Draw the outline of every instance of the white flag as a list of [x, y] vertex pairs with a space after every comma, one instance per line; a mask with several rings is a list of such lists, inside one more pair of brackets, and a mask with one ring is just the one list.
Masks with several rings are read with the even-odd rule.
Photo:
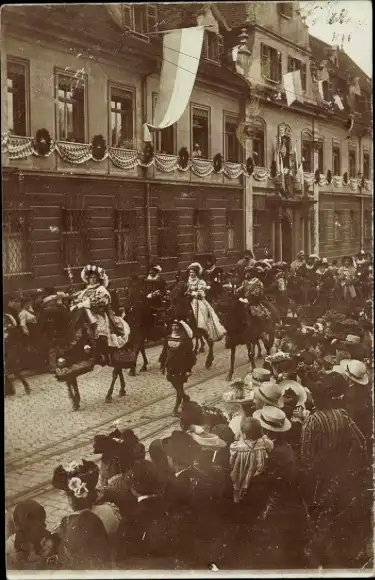
[[203, 40], [204, 28], [200, 26], [180, 29], [163, 35], [163, 60], [157, 102], [154, 114], [153, 124], [149, 123], [145, 124], [144, 141], [151, 141], [151, 136], [148, 127], [155, 129], [165, 129], [178, 121], [184, 112], [189, 102], [194, 85], [201, 54]]
[[293, 73], [291, 72], [283, 75], [284, 89], [286, 94], [287, 104], [289, 107], [296, 99], [295, 86], [294, 84]]
[[323, 85], [323, 81], [319, 80], [318, 83], [318, 88], [320, 96], [324, 101]]
[[340, 110], [344, 110], [344, 106], [340, 97], [338, 96], [340, 95], [334, 95], [334, 97], [333, 98], [335, 103]]
[[300, 70], [296, 70], [292, 72], [294, 85], [294, 89], [296, 100], [300, 102], [304, 102], [303, 96], [302, 83], [301, 78], [301, 74]]

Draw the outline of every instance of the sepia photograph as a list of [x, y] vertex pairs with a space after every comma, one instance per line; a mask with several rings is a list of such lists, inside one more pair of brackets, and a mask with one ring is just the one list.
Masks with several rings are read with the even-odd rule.
[[7, 4], [1, 6], [1, 125], [4, 403], [5, 566], [7, 579], [141, 578], [374, 577], [373, 227], [372, 4], [369, 0], [263, 1]]

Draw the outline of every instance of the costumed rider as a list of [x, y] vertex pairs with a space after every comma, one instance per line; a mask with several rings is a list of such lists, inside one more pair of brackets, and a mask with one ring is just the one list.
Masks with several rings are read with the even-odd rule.
[[245, 270], [245, 278], [240, 287], [236, 290], [236, 294], [240, 296], [239, 300], [247, 306], [246, 310], [252, 317], [256, 317], [262, 320], [267, 320], [270, 316], [268, 311], [262, 303], [264, 296], [264, 288], [263, 284], [257, 276], [257, 270], [253, 267], [247, 267]]
[[149, 302], [150, 307], [154, 310], [160, 309], [162, 307], [164, 298], [165, 298], [166, 284], [165, 280], [161, 276], [162, 268], [158, 265], [151, 265], [148, 276], [144, 279], [145, 286], [146, 296]]
[[221, 289], [221, 284], [223, 273], [224, 273], [223, 268], [216, 266], [216, 258], [213, 256], [209, 256], [207, 259], [207, 266], [204, 271], [202, 277], [208, 285], [210, 289], [207, 294], [208, 300], [215, 300], [217, 299]]
[[354, 285], [356, 281], [356, 268], [354, 264], [353, 258], [350, 256], [344, 256], [342, 259], [342, 265], [338, 271], [338, 279], [343, 293], [343, 297], [345, 301], [350, 301], [356, 299], [356, 291]]
[[111, 297], [107, 289], [109, 281], [107, 276], [103, 268], [93, 265], [86, 265], [81, 273], [81, 278], [87, 287], [77, 295], [71, 308], [73, 315], [73, 326], [81, 316], [85, 316], [91, 327], [96, 345], [97, 351], [100, 355], [105, 357], [109, 348], [121, 348], [127, 343], [130, 333], [129, 327], [123, 319], [114, 315], [111, 309]]
[[188, 268], [189, 277], [187, 283], [186, 295], [191, 299], [191, 304], [197, 327], [205, 332], [208, 339], [214, 342], [220, 341], [225, 336], [226, 332], [213, 308], [206, 299], [206, 293], [210, 288], [202, 277], [203, 267], [197, 262], [193, 262]]

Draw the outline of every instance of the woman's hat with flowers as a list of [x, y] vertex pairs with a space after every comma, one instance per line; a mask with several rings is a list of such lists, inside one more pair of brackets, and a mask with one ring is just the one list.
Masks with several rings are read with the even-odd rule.
[[197, 274], [201, 275], [203, 271], [203, 268], [200, 263], [196, 262], [193, 262], [188, 266], [187, 271], [193, 270], [197, 272]]
[[104, 269], [98, 266], [97, 266], [89, 264], [85, 266], [81, 272], [81, 278], [83, 282], [87, 284], [88, 283], [88, 279], [90, 275], [95, 274], [103, 285], [105, 287], [109, 286], [108, 285], [109, 281]]
[[86, 492], [93, 491], [96, 487], [99, 477], [99, 469], [96, 463], [82, 459], [82, 461], [72, 461], [64, 467], [61, 463], [54, 471], [52, 480], [52, 484], [55, 489], [59, 489], [68, 492], [72, 492], [77, 497], [83, 497]]

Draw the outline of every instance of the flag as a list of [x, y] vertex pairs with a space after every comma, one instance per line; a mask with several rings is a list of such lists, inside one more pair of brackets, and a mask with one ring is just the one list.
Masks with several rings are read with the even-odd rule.
[[292, 72], [283, 75], [283, 79], [284, 89], [286, 94], [287, 104], [289, 107], [296, 99], [296, 95], [294, 81]]
[[276, 139], [274, 139], [273, 144], [273, 159], [275, 163], [276, 169], [276, 170], [277, 175], [280, 171], [279, 153], [278, 150]]
[[334, 101], [336, 105], [340, 110], [344, 110], [344, 106], [340, 97], [337, 94], [333, 96]]
[[299, 164], [297, 148], [297, 142], [294, 147], [294, 156], [295, 168], [296, 178], [298, 175], [298, 181], [300, 181], [301, 185], [302, 189], [304, 185], [304, 174], [303, 169], [302, 158], [300, 163]]
[[235, 62], [235, 67], [237, 74], [243, 75], [246, 73], [245, 72], [242, 66], [237, 62], [239, 49], [239, 44], [232, 49], [232, 57], [234, 64]]
[[322, 99], [324, 100], [323, 83], [323, 81], [321, 80], [318, 81], [318, 86], [319, 94], [321, 98]]
[[284, 191], [285, 193], [285, 179], [283, 163], [283, 158], [280, 152], [279, 153], [279, 166], [280, 170], [281, 184], [282, 188]]
[[184, 112], [189, 102], [194, 85], [201, 54], [203, 40], [204, 26], [185, 28], [163, 34], [163, 60], [158, 93], [158, 98], [154, 114], [153, 124], [149, 123], [144, 124], [144, 141], [151, 141], [149, 127], [153, 129], [165, 129], [178, 121]]
[[356, 95], [361, 96], [361, 91], [359, 83], [359, 77], [356, 77], [353, 82], [351, 86], [352, 86], [353, 93]]
[[295, 92], [296, 100], [300, 102], [304, 102], [303, 95], [302, 85], [301, 76], [301, 72], [300, 70], [296, 70], [292, 72], [294, 86]]
[[347, 96], [347, 105], [351, 112], [355, 112], [356, 108], [356, 95], [355, 90], [353, 85], [352, 84], [349, 88], [349, 90]]
[[283, 75], [284, 84], [284, 88], [286, 95], [287, 103], [289, 107], [295, 100], [303, 102], [303, 95], [301, 77], [301, 73], [299, 69], [294, 71], [290, 72]]
[[321, 81], [329, 81], [330, 79], [328, 70], [327, 65], [327, 61], [322, 61], [320, 67], [318, 78]]

